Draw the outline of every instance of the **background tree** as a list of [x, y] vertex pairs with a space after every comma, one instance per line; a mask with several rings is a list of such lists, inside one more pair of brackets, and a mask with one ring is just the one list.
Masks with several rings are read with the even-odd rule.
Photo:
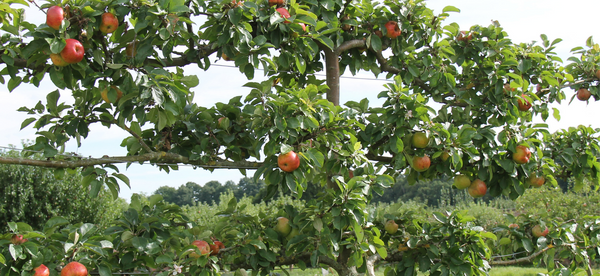
[[[78, 169], [72, 170], [53, 171], [45, 168], [14, 165], [0, 165], [0, 193], [3, 197], [0, 201], [0, 231], [8, 231], [8, 223], [17, 221], [26, 223], [38, 230], [42, 229], [47, 220], [56, 216], [60, 216], [72, 223], [83, 221], [97, 224], [101, 227], [105, 227], [120, 215], [126, 206], [126, 202], [121, 198], [113, 199], [108, 191], [102, 190], [97, 197], [91, 197], [87, 190], [81, 188], [82, 177]], [[0, 152], [2, 157], [22, 157], [26, 154], [14, 150]]]

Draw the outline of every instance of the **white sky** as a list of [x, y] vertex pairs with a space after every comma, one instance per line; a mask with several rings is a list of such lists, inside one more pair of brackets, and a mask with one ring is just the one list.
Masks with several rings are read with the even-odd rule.
[[[600, 8], [600, 0], [574, 0], [570, 1], [548, 0], [505, 0], [501, 1], [481, 0], [429, 0], [427, 5], [439, 14], [444, 6], [451, 5], [461, 9], [461, 13], [452, 13], [445, 23], [457, 22], [464, 31], [472, 25], [489, 25], [492, 20], [498, 20], [515, 43], [522, 42], [540, 41], [540, 34], [546, 34], [550, 40], [561, 37], [563, 41], [558, 45], [556, 52], [566, 61], [571, 48], [584, 45], [587, 38], [592, 35], [600, 42], [600, 33], [597, 20], [597, 12]], [[132, 165], [128, 170], [122, 170], [131, 180], [131, 190], [123, 185], [120, 196], [128, 200], [132, 193], [140, 192], [151, 193], [161, 186], [166, 185], [177, 187], [189, 181], [202, 185], [210, 180], [216, 180], [222, 183], [231, 180], [237, 183], [242, 176], [237, 170], [216, 170], [212, 173], [201, 169], [194, 170], [186, 166], [167, 174], [149, 165]], [[40, 100], [44, 101], [47, 93], [56, 89], [46, 76], [44, 84], [37, 88], [33, 86], [22, 85], [10, 94], [5, 86], [0, 86], [0, 134], [0, 146], [15, 145], [20, 147], [22, 140], [35, 139], [34, 131], [30, 128], [19, 131], [21, 122], [28, 117], [25, 113], [15, 111], [22, 106], [31, 107]], [[195, 102], [203, 106], [212, 106], [217, 102], [227, 102], [232, 97], [246, 94], [249, 90], [241, 86], [248, 80], [235, 68], [213, 66], [206, 72], [198, 69], [195, 65], [185, 69], [187, 74], [197, 74], [200, 80], [200, 85], [194, 89], [196, 96]], [[100, 157], [104, 155], [126, 155], [126, 150], [118, 146], [127, 133], [115, 128], [107, 129], [95, 126], [81, 149], [77, 149], [74, 143], [69, 146], [67, 152], [76, 152], [84, 156]], [[562, 120], [558, 122], [551, 118], [548, 121], [552, 130], [583, 124], [600, 128], [600, 124], [596, 119], [600, 115], [595, 102], [586, 103], [576, 100], [571, 104], [555, 105], [561, 112]], [[341, 78], [341, 103], [351, 100], [358, 101], [365, 97], [375, 100], [378, 93], [383, 90], [384, 80], [362, 80]], [[44, 16], [28, 15], [32, 22], [39, 22]], [[371, 73], [360, 73], [358, 77], [374, 78]], [[262, 81], [262, 72], [257, 72], [254, 81]], [[226, 65], [233, 65], [233, 63], [220, 60], [215, 64]], [[65, 99], [69, 95], [62, 90]], [[568, 96], [573, 91], [567, 89]], [[253, 171], [248, 172], [252, 177]]]

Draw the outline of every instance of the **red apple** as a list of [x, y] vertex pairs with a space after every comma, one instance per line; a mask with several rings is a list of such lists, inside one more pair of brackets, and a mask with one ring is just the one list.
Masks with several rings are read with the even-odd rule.
[[545, 182], [545, 177], [543, 176], [538, 177], [537, 174], [532, 174], [528, 179], [529, 184], [534, 187], [541, 187]]
[[277, 8], [276, 11], [283, 17], [281, 18], [287, 19], [283, 22], [286, 24], [292, 23], [291, 22], [287, 20], [291, 16], [289, 12], [286, 8], [280, 7], [282, 8]]
[[525, 94], [522, 94], [520, 98], [518, 100], [518, 109], [521, 111], [528, 111], [532, 106], [532, 104], [525, 98]]
[[284, 237], [288, 235], [292, 229], [290, 224], [289, 223], [289, 219], [284, 217], [278, 217], [277, 219], [277, 223], [275, 227], [275, 231], [279, 233]]
[[528, 163], [531, 157], [531, 152], [528, 147], [527, 147], [523, 145], [520, 145], [516, 147], [516, 152], [512, 154], [514, 155], [512, 157], [516, 164], [523, 164]]
[[300, 165], [300, 159], [298, 155], [293, 151], [283, 154], [279, 155], [278, 158], [278, 165], [281, 169], [282, 170], [286, 172], [292, 172], [297, 169]]
[[114, 14], [106, 12], [102, 14], [101, 19], [100, 31], [105, 34], [111, 33], [115, 31], [118, 27], [119, 23], [117, 18]]
[[213, 244], [209, 245], [211, 251], [210, 255], [218, 255], [219, 252], [221, 248], [224, 248], [224, 246], [221, 242], [217, 240], [218, 241], [214, 241]]
[[510, 224], [509, 223], [508, 228], [512, 228], [510, 229], [514, 228], [516, 229], [520, 228], [518, 224], [512, 223], [514, 224]]
[[52, 62], [55, 66], [63, 67], [69, 65], [69, 63], [65, 62], [61, 56], [62, 55], [58, 54], [51, 53], [50, 56], [50, 58]]
[[270, 6], [278, 5], [282, 5], [284, 4], [284, 0], [269, 0], [268, 2]]
[[61, 276], [87, 276], [88, 274], [87, 268], [82, 264], [78, 262], [72, 262], [68, 264], [61, 270]]
[[303, 23], [296, 23], [301, 26], [303, 31], [305, 32], [306, 30], [306, 25]]
[[416, 132], [412, 137], [412, 143], [414, 147], [419, 148], [425, 148], [427, 147], [429, 143], [429, 139], [425, 133], [423, 132]]
[[387, 32], [386, 36], [392, 39], [396, 38], [397, 37], [401, 34], [401, 31], [397, 22], [395, 21], [388, 21], [385, 25]]
[[477, 198], [482, 197], [486, 194], [487, 190], [487, 186], [486, 185], [482, 180], [478, 179], [475, 179], [468, 188], [468, 192], [472, 197]]
[[374, 30], [374, 34], [378, 36], [380, 38], [384, 37], [383, 36], [383, 34], [380, 30], [376, 30], [375, 32]]
[[46, 24], [50, 27], [56, 30], [59, 30], [63, 20], [64, 20], [64, 12], [62, 7], [58, 6], [52, 6], [47, 10], [46, 15], [47, 16], [46, 20]]
[[384, 227], [385, 231], [389, 234], [394, 234], [398, 231], [398, 227], [399, 227], [394, 220], [391, 220], [387, 221]]
[[539, 225], [537, 225], [532, 228], [532, 233], [534, 237], [538, 238], [542, 236], [546, 236], [549, 232], [549, 230], [546, 226], [543, 232], [541, 229], [541, 226]]
[[[209, 242], [207, 242], [203, 240], [196, 240], [191, 243], [194, 245], [198, 248], [202, 256], [203, 255], [209, 255], [211, 251], [211, 249], [208, 243]], [[197, 258], [199, 258], [200, 254], [199, 256], [196, 252], [192, 252], [190, 255], [190, 257]]]
[[63, 60], [68, 63], [71, 64], [80, 62], [83, 58], [85, 49], [79, 41], [75, 39], [67, 39], [66, 41], [66, 45], [60, 54]]
[[596, 78], [599, 79], [600, 79], [600, 69], [596, 71], [595, 74]]
[[425, 171], [429, 168], [431, 163], [430, 158], [426, 155], [422, 156], [414, 156], [413, 159], [413, 167], [416, 171], [421, 172]]
[[15, 245], [19, 245], [24, 243], [27, 242], [27, 239], [25, 239], [24, 240], [23, 235], [19, 234], [14, 234], [11, 238], [11, 243]]
[[468, 176], [464, 175], [459, 175], [455, 177], [453, 185], [458, 189], [464, 189], [470, 187], [471, 183], [471, 181]]
[[581, 101], [586, 101], [591, 97], [591, 93], [588, 89], [584, 88], [579, 88], [581, 89], [577, 90], [577, 98]]
[[47, 267], [43, 264], [42, 264], [34, 269], [34, 275], [32, 276], [48, 276], [50, 275], [50, 271], [49, 271], [48, 267]]
[[467, 32], [465, 31], [461, 31], [457, 37], [457, 40], [460, 41], [467, 42], [471, 40], [472, 38], [472, 33], [471, 33], [467, 35]]

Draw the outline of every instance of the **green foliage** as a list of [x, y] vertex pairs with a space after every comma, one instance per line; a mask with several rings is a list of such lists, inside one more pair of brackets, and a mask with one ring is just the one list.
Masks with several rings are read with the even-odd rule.
[[[0, 201], [0, 231], [8, 231], [7, 222], [16, 221], [27, 223], [35, 229], [41, 229], [47, 220], [59, 215], [71, 223], [83, 221], [94, 223], [104, 228], [121, 213], [126, 204], [123, 199], [113, 199], [110, 193], [103, 191], [96, 197], [92, 197], [81, 185], [82, 177], [79, 169], [75, 170], [55, 171], [44, 168], [19, 165], [0, 165], [0, 193], [3, 197]], [[4, 157], [23, 157], [24, 155], [14, 150], [0, 153]]]

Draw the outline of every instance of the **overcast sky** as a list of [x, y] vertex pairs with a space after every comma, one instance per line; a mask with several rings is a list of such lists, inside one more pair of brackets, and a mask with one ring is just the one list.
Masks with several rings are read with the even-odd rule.
[[[555, 51], [566, 61], [572, 47], [585, 45], [586, 40], [590, 35], [600, 40], [597, 13], [600, 8], [600, 0], [575, 0], [569, 1], [547, 0], [505, 0], [501, 1], [471, 0], [429, 0], [427, 5], [439, 14], [445, 6], [451, 5], [461, 9], [461, 13], [452, 13], [445, 23], [457, 22], [464, 31], [472, 25], [489, 25], [493, 19], [499, 21], [514, 42], [523, 42], [540, 41], [540, 34], [546, 34], [550, 40], [557, 38], [563, 39]], [[182, 167], [177, 171], [166, 174], [149, 165], [133, 165], [124, 172], [131, 180], [131, 190], [123, 185], [120, 196], [128, 200], [132, 193], [140, 192], [151, 193], [161, 186], [166, 185], [177, 187], [189, 181], [202, 185], [210, 180], [216, 180], [222, 183], [231, 180], [237, 183], [242, 176], [237, 170], [217, 170], [212, 173], [200, 169], [194, 170], [189, 167]], [[35, 139], [34, 131], [30, 128], [19, 131], [21, 122], [27, 118], [26, 114], [15, 111], [22, 106], [32, 106], [40, 100], [45, 101], [45, 94], [56, 89], [46, 76], [44, 84], [38, 88], [23, 84], [10, 94], [5, 86], [0, 86], [0, 133], [0, 146], [15, 145], [20, 146], [22, 140]], [[195, 66], [186, 67], [186, 74], [197, 74], [200, 80], [200, 85], [194, 89], [196, 96], [195, 102], [203, 106], [212, 106], [217, 102], [227, 102], [231, 97], [246, 94], [249, 90], [241, 86], [248, 81], [236, 68], [229, 68], [234, 63], [221, 60], [215, 64], [224, 66], [213, 66], [207, 72], [200, 70]], [[74, 143], [66, 150], [86, 156], [100, 157], [104, 155], [126, 155], [126, 150], [118, 146], [127, 133], [115, 128], [107, 129], [95, 127], [89, 137], [78, 150]], [[552, 130], [581, 124], [600, 127], [596, 118], [600, 118], [596, 102], [591, 102], [589, 107], [583, 102], [575, 100], [570, 106], [565, 103], [556, 106], [561, 112], [562, 120], [558, 122], [551, 118], [548, 121]], [[365, 97], [375, 100], [378, 93], [383, 90], [384, 80], [375, 80], [371, 73], [361, 73], [356, 77], [365, 78], [372, 78], [373, 80], [342, 78], [341, 87], [341, 103], [351, 100], [359, 100]], [[258, 71], [253, 81], [262, 81], [262, 73]], [[30, 14], [28, 19], [34, 22], [42, 17]], [[62, 91], [66, 101], [69, 93]], [[569, 96], [574, 91], [567, 89]], [[248, 171], [251, 177], [254, 171]]]

